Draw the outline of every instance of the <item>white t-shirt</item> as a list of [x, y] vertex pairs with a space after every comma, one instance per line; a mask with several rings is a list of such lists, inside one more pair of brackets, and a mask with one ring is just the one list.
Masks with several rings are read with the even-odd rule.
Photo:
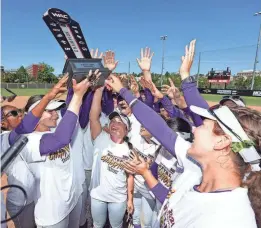
[[[94, 150], [93, 143], [91, 135], [90, 127], [90, 123], [89, 122], [87, 126], [84, 130], [84, 138], [83, 142], [84, 144], [83, 159], [84, 169], [87, 170], [92, 170], [93, 160], [93, 152]], [[107, 116], [103, 113], [101, 113], [100, 120], [101, 126], [103, 127], [109, 123], [109, 120]]]
[[[12, 184], [17, 185], [21, 187], [26, 191], [27, 195], [27, 205], [33, 202], [34, 198], [34, 194], [35, 180], [33, 175], [28, 165], [24, 160], [23, 156], [21, 155], [26, 151], [27, 147], [27, 144], [23, 149], [23, 150], [13, 161], [8, 168], [7, 167], [6, 173], [8, 180], [8, 184]], [[15, 205], [20, 206], [24, 205], [24, 199], [25, 201], [24, 195], [21, 190], [20, 190], [16, 188], [9, 188], [8, 190], [7, 197], [8, 201]], [[3, 153], [10, 147], [8, 137], [9, 139], [9, 133], [11, 132], [5, 132], [1, 134], [1, 152]]]
[[[154, 144], [150, 144], [146, 142], [142, 137], [141, 140], [140, 144], [137, 145], [141, 148], [135, 148], [139, 150], [137, 151], [139, 155], [139, 156], [146, 160], [146, 159], [150, 159], [153, 164], [155, 157], [155, 153], [159, 146]], [[155, 198], [152, 192], [151, 193], [145, 182], [144, 178], [140, 175], [135, 175], [134, 178], [134, 184], [135, 182], [134, 189], [134, 193], [136, 192], [140, 192], [144, 197], [149, 198]]]
[[35, 132], [28, 135], [29, 142], [27, 143], [28, 149], [24, 157], [28, 163], [43, 162], [37, 167], [40, 169], [38, 175], [40, 175], [39, 197], [36, 203], [35, 210], [35, 219], [38, 226], [48, 226], [56, 224], [66, 217], [72, 210], [76, 204], [81, 194], [82, 183], [79, 182], [75, 172], [71, 151], [71, 146], [68, 145], [58, 151], [47, 156], [41, 156], [39, 149], [40, 142], [42, 135], [50, 132]]
[[131, 115], [127, 117], [129, 118], [131, 125], [131, 130], [128, 135], [129, 139], [130, 137], [130, 142], [132, 143], [134, 147], [139, 148], [141, 147], [141, 139], [142, 137], [140, 135], [141, 124], [140, 123], [136, 118], [133, 113], [132, 115], [131, 113]]
[[94, 160], [92, 172], [92, 178], [96, 175], [95, 170], [96, 166], [99, 162], [98, 160], [101, 154], [100, 177], [100, 184], [92, 189], [91, 190], [91, 197], [101, 201], [110, 202], [123, 202], [127, 200], [127, 177], [125, 171], [120, 167], [122, 159], [126, 159], [129, 155], [129, 149], [127, 143], [117, 144], [112, 141], [107, 133], [103, 132], [94, 140]]
[[187, 156], [187, 151], [190, 147], [190, 144], [180, 137], [178, 137], [175, 146], [176, 155], [180, 166], [184, 167], [184, 172], [177, 178], [173, 182], [172, 188], [175, 192], [171, 194], [169, 199], [166, 199], [162, 207], [160, 215], [160, 227], [168, 227], [181, 228], [185, 227], [190, 228], [229, 228], [233, 227], [242, 228], [248, 227], [249, 228], [256, 228], [256, 225], [254, 213], [247, 195], [247, 189], [239, 188], [232, 191], [211, 193], [201, 193], [194, 190], [194, 186], [200, 184], [202, 176], [202, 173], [200, 168], [195, 161]]
[[170, 154], [168, 155], [166, 151], [160, 150], [158, 155], [155, 161], [158, 165], [158, 180], [164, 187], [168, 189], [171, 187], [173, 174], [174, 174], [176, 170], [177, 160], [175, 157]]

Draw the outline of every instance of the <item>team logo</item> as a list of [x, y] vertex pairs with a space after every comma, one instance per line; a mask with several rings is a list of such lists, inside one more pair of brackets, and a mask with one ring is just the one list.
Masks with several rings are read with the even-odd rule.
[[205, 93], [210, 93], [212, 91], [208, 89], [206, 89], [202, 91]]
[[261, 91], [253, 91], [253, 96], [260, 96], [261, 98]]
[[48, 10], [48, 14], [52, 20], [53, 20], [57, 23], [62, 24], [69, 24], [71, 21], [71, 19], [69, 15], [65, 12], [59, 9], [53, 8], [52, 8]]

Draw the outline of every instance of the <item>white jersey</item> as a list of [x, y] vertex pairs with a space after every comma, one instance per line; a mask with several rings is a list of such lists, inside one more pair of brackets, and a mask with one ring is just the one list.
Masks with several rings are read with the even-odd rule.
[[100, 182], [98, 186], [94, 186], [91, 190], [91, 197], [105, 202], [123, 202], [127, 200], [127, 177], [125, 171], [121, 167], [122, 159], [126, 159], [129, 155], [129, 149], [127, 143], [117, 144], [112, 141], [107, 133], [103, 132], [94, 140], [94, 160], [92, 172], [92, 180], [98, 176]]
[[175, 150], [179, 165], [185, 169], [179, 177], [174, 180], [172, 187], [173, 193], [171, 194], [169, 199], [166, 199], [162, 207], [159, 218], [160, 227], [166, 227], [181, 228], [185, 227], [190, 228], [220, 228], [218, 227], [227, 228], [235, 227], [240, 228], [257, 228], [254, 213], [247, 195], [247, 189], [239, 188], [232, 191], [209, 193], [201, 193], [195, 190], [195, 186], [200, 184], [202, 176], [202, 173], [200, 168], [196, 161], [187, 156], [187, 151], [190, 147], [190, 144], [180, 137], [178, 137], [175, 146]]
[[135, 114], [131, 114], [131, 115], [127, 117], [129, 118], [131, 125], [131, 130], [128, 135], [129, 139], [130, 137], [130, 141], [136, 148], [140, 148], [141, 140], [140, 132], [141, 126], [140, 122], [138, 121], [134, 115]]
[[[30, 168], [26, 162], [24, 160], [22, 153], [24, 153], [27, 149], [27, 144], [23, 149], [23, 150], [13, 161], [9, 166], [6, 171], [6, 174], [8, 179], [8, 184], [12, 184], [21, 186], [26, 192], [27, 194], [27, 205], [33, 202], [34, 198], [35, 180]], [[8, 190], [7, 197], [8, 201], [15, 205], [19, 206], [23, 205], [25, 200], [24, 195], [19, 189], [15, 188], [9, 188]], [[9, 142], [9, 133], [11, 132], [5, 132], [1, 134], [1, 152], [3, 153], [10, 147]]]
[[[84, 169], [87, 170], [92, 170], [93, 160], [93, 154], [94, 150], [93, 143], [91, 135], [90, 126], [90, 121], [87, 126], [84, 130], [84, 141], [83, 139], [84, 146], [83, 157], [83, 161]], [[106, 126], [109, 122], [109, 120], [107, 116], [103, 113], [101, 113], [100, 120], [101, 125], [102, 127]]]
[[[136, 148], [139, 151], [137, 151], [140, 157], [142, 157], [145, 161], [149, 159], [151, 163], [152, 161], [152, 164], [155, 158], [155, 153], [159, 146], [152, 143], [150, 144], [146, 142], [142, 137], [141, 140], [141, 141]], [[135, 182], [134, 189], [134, 193], [136, 192], [140, 192], [144, 197], [149, 198], [155, 198], [155, 196], [153, 194], [149, 189], [145, 182], [144, 178], [140, 175], [135, 175], [134, 178], [134, 184]]]
[[37, 167], [39, 168], [38, 174], [40, 182], [38, 199], [35, 208], [35, 220], [38, 226], [48, 226], [56, 224], [66, 217], [74, 208], [82, 192], [82, 185], [76, 175], [72, 157], [72, 150], [70, 145], [68, 145], [58, 151], [46, 156], [41, 156], [39, 149], [42, 135], [51, 132], [35, 132], [28, 135], [28, 139], [29, 139], [27, 152], [24, 157], [28, 163], [38, 163]]

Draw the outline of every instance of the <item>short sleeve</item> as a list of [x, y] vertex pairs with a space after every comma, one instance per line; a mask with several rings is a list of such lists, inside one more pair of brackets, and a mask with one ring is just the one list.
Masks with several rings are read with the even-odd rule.
[[42, 137], [42, 134], [29, 134], [28, 136], [27, 134], [28, 140], [28, 144], [27, 142], [26, 146], [22, 152], [22, 154], [25, 159], [28, 163], [39, 162], [44, 161], [46, 160], [46, 156], [41, 156], [40, 151], [40, 141]]

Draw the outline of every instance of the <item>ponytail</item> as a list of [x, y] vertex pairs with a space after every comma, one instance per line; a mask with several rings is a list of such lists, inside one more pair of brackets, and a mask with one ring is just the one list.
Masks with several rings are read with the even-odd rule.
[[125, 136], [123, 140], [128, 144], [129, 150], [132, 150], [133, 149], [133, 145], [132, 144], [129, 140], [130, 140], [128, 136]]

